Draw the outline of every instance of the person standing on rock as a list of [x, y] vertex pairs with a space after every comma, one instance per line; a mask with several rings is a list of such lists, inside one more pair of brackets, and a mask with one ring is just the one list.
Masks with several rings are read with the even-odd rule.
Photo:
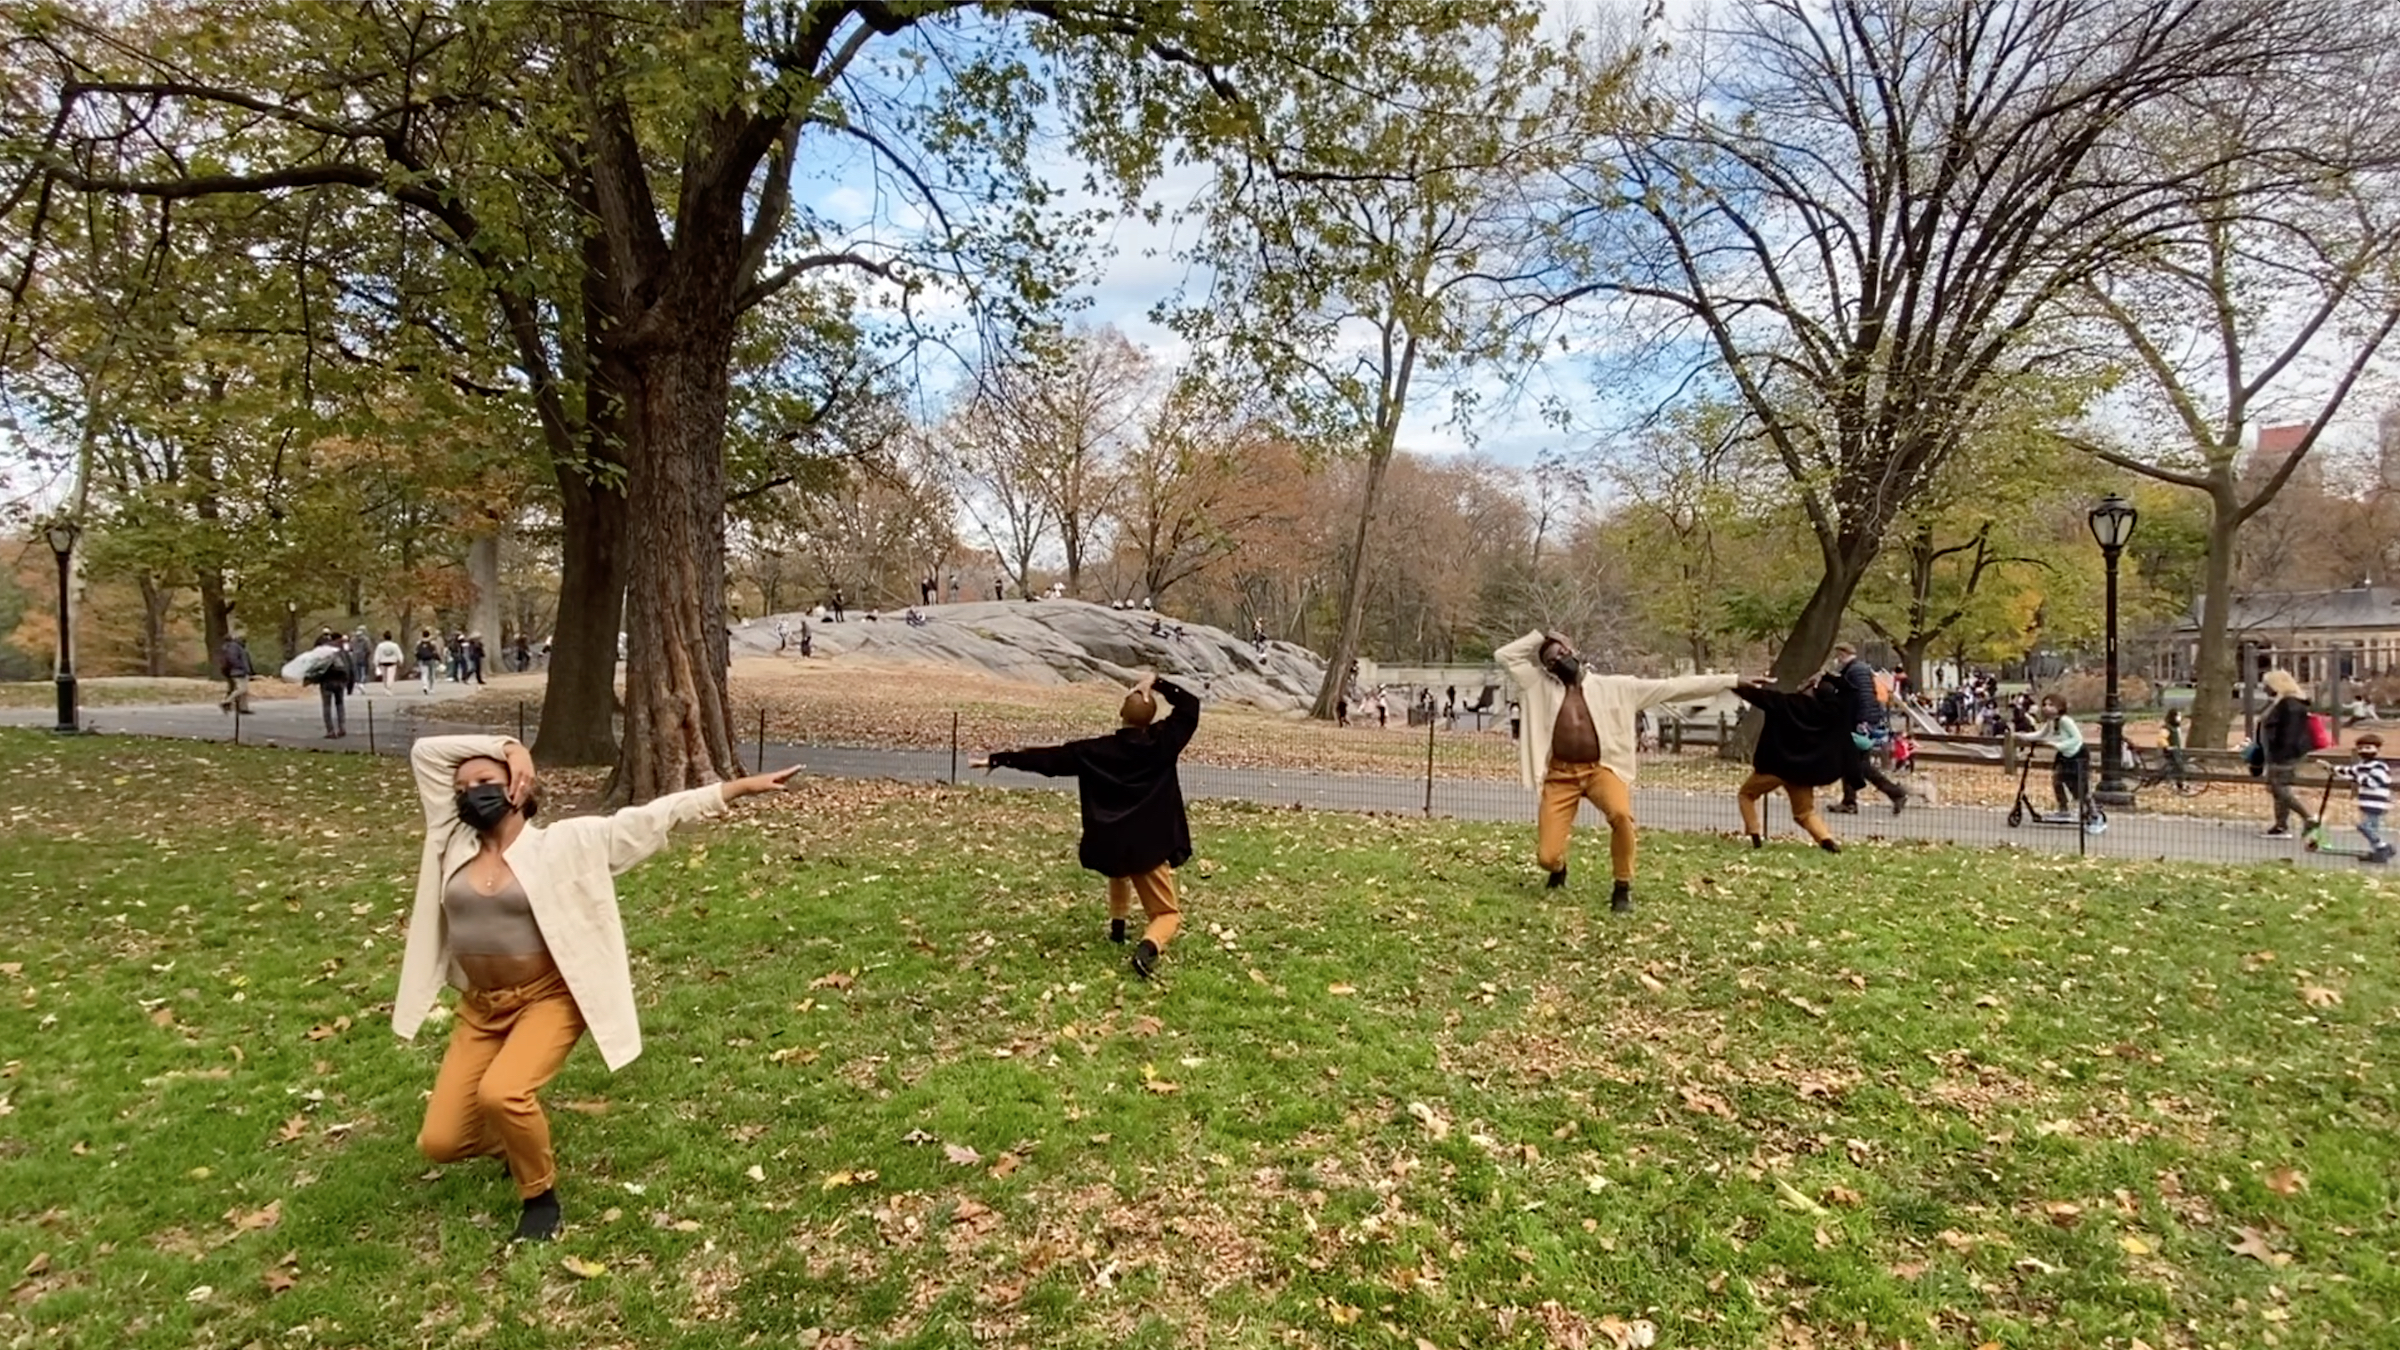
[[950, 603], [955, 605], [961, 602], [961, 581], [959, 573], [954, 568], [949, 575], [949, 591]]
[[1004, 587], [1004, 577], [996, 571], [993, 578], [993, 597], [996, 602], [1005, 600]]
[[[1151, 672], [1145, 674], [1119, 704], [1119, 728], [1112, 734], [1053, 746], [994, 752], [971, 761], [971, 767], [987, 771], [1003, 768], [1077, 780], [1082, 822], [1080, 865], [1108, 877], [1109, 940], [1124, 943], [1131, 905], [1138, 897], [1148, 921], [1129, 961], [1141, 978], [1150, 978], [1181, 921], [1173, 872], [1193, 855], [1189, 827], [1176, 761], [1196, 731], [1200, 698]], [[1163, 720], [1156, 715], [1162, 700], [1173, 709]]]
[[374, 649], [373, 662], [383, 693], [388, 695], [395, 692], [395, 681], [405, 657], [391, 631], [385, 630], [381, 641]]
[[842, 589], [838, 585], [832, 588], [830, 602], [831, 615], [830, 622], [839, 623], [844, 621], [845, 611], [845, 597]]
[[1538, 793], [1537, 862], [1548, 875], [1548, 889], [1564, 887], [1573, 822], [1582, 800], [1590, 799], [1610, 825], [1613, 881], [1611, 909], [1629, 911], [1638, 837], [1631, 792], [1636, 775], [1634, 715], [1644, 708], [1732, 691], [1740, 680], [1736, 675], [1702, 675], [1660, 680], [1598, 674], [1587, 669], [1572, 643], [1561, 634], [1536, 630], [1499, 648], [1493, 659], [1517, 687], [1524, 712], [1519, 744], [1522, 784]]
[[813, 631], [805, 616], [802, 621], [799, 637], [800, 650], [801, 656], [805, 659], [813, 656]]

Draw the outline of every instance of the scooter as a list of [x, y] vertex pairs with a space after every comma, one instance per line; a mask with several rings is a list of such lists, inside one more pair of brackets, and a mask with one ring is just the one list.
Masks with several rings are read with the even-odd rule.
[[2006, 817], [2009, 828], [2017, 828], [2029, 822], [2039, 826], [2081, 828], [2089, 835], [2098, 835], [2107, 829], [2107, 817], [2088, 792], [2081, 795], [2081, 813], [2043, 811], [2034, 806], [2028, 794], [2027, 785], [2034, 756], [2029, 753], [2023, 757], [2015, 801]]
[[2393, 855], [2389, 847], [2380, 851], [2371, 846], [2353, 849], [2330, 846], [2330, 832], [2326, 824], [2326, 812], [2338, 773], [2329, 772], [2316, 815], [2316, 823], [2307, 833], [2304, 840], [2305, 851], [2329, 856], [2353, 858], [2376, 863], [2388, 861]]

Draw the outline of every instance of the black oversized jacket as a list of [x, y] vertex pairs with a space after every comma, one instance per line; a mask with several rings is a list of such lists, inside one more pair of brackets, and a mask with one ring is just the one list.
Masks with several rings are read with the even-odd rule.
[[1078, 859], [1084, 868], [1112, 877], [1136, 875], [1163, 863], [1179, 867], [1191, 857], [1190, 833], [1176, 768], [1178, 756], [1196, 731], [1200, 699], [1163, 678], [1152, 687], [1173, 711], [1144, 728], [1121, 727], [1112, 734], [1055, 746], [996, 752], [989, 757], [990, 765], [1055, 777], [1074, 776], [1078, 781], [1083, 829]]
[[2301, 760], [2314, 749], [2307, 701], [2289, 696], [2279, 696], [2259, 720], [2257, 737], [2267, 763], [2280, 765]]
[[1858, 752], [1852, 738], [1852, 708], [1846, 687], [1835, 681], [1820, 681], [1799, 692], [1787, 693], [1762, 685], [1740, 685], [1733, 692], [1765, 714], [1753, 756], [1753, 768], [1793, 786], [1822, 787], [1844, 780]]

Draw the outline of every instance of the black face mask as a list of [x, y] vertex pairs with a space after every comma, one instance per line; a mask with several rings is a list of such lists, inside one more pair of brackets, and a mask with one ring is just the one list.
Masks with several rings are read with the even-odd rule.
[[1578, 657], [1566, 654], [1557, 654], [1552, 657], [1547, 669], [1564, 684], [1571, 687], [1579, 685], [1583, 672], [1582, 663]]
[[456, 809], [460, 820], [478, 833], [489, 833], [501, 823], [513, 809], [504, 786], [485, 782], [459, 791], [456, 800]]

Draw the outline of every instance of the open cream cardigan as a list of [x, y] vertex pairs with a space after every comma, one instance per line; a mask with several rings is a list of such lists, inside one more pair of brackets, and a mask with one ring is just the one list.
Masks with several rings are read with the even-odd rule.
[[[1636, 780], [1636, 712], [1660, 704], [1699, 699], [1732, 690], [1740, 681], [1738, 674], [1700, 675], [1658, 680], [1593, 673], [1587, 669], [1580, 684], [1602, 748], [1599, 762], [1629, 787]], [[1537, 663], [1545, 635], [1538, 629], [1497, 649], [1492, 657], [1518, 689], [1522, 719], [1518, 738], [1522, 786], [1537, 789], [1548, 772], [1553, 729], [1565, 696], [1565, 684]]]
[[[638, 1057], [641, 1047], [628, 955], [612, 879], [663, 848], [674, 826], [724, 814], [723, 788], [713, 785], [671, 795], [605, 816], [575, 817], [547, 825], [527, 824], [503, 857], [526, 892], [541, 934], [609, 1070], [616, 1070]], [[428, 828], [393, 1014], [395, 1032], [412, 1039], [438, 999], [441, 984], [468, 987], [449, 950], [441, 896], [444, 883], [477, 852], [477, 835], [456, 817], [454, 776], [460, 764], [478, 757], [504, 761], [511, 737], [469, 735], [422, 738], [410, 752]]]

